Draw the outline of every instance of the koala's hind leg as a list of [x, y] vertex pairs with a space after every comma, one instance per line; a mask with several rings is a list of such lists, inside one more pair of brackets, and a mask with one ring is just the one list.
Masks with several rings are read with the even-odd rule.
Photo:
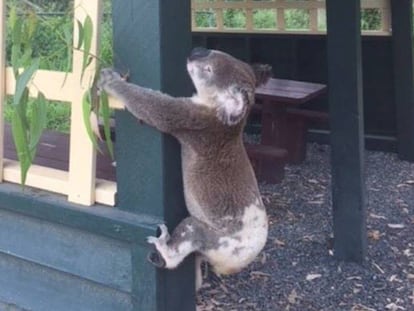
[[156, 251], [150, 254], [148, 258], [150, 262], [158, 267], [163, 268], [172, 269], [178, 266], [190, 253], [199, 251], [203, 246], [203, 239], [207, 226], [195, 218], [190, 216], [184, 219], [173, 232], [171, 236], [169, 235], [166, 225], [161, 225], [159, 226], [161, 233], [159, 237], [148, 237], [147, 242], [155, 246]]

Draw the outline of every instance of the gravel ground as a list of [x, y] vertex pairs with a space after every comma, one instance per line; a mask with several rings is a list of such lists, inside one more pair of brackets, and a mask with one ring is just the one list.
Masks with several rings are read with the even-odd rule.
[[268, 242], [263, 252], [249, 268], [234, 276], [220, 278], [209, 272], [198, 297], [198, 311], [280, 310], [321, 311], [383, 311], [414, 310], [414, 164], [398, 160], [395, 154], [376, 152], [366, 152], [367, 197], [368, 203], [367, 219], [368, 241], [368, 257], [363, 265], [335, 261], [329, 243], [332, 236], [332, 216], [331, 212], [329, 147], [313, 144], [309, 144], [307, 160], [300, 166], [287, 166], [286, 177], [282, 183], [277, 185], [261, 185], [262, 194], [269, 214], [270, 228]]

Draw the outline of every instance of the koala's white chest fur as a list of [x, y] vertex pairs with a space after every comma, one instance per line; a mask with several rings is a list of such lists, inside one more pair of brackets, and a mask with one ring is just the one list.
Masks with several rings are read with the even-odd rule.
[[223, 274], [229, 274], [238, 272], [252, 262], [263, 248], [267, 240], [268, 226], [268, 219], [264, 208], [258, 204], [253, 204], [245, 208], [242, 220], [242, 228], [238, 231], [228, 236], [224, 236], [219, 239], [219, 244], [218, 248], [209, 250], [205, 254], [208, 260], [214, 267], [216, 273]]

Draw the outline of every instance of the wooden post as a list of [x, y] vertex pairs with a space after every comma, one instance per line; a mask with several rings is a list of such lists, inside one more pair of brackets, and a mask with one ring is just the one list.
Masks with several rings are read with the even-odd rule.
[[366, 254], [366, 220], [364, 172], [363, 110], [362, 87], [361, 55], [360, 20], [360, 0], [327, 0], [327, 18], [328, 36], [327, 41], [328, 51], [329, 95], [331, 124], [332, 168], [332, 189], [334, 237], [334, 251], [336, 259], [362, 262]]
[[[74, 99], [71, 106], [71, 122], [70, 145], [69, 179], [68, 190], [68, 200], [74, 203], [86, 205], [92, 205], [95, 201], [96, 163], [96, 152], [87, 134], [83, 121], [82, 98], [95, 72], [97, 64], [96, 58], [92, 62], [86, 70], [80, 86], [81, 90], [75, 93]], [[75, 0], [74, 3], [74, 10], [75, 18], [83, 23], [88, 14], [96, 26], [100, 24], [101, 12], [102, 5], [100, 1]], [[74, 50], [73, 53], [73, 75], [81, 79], [83, 52]], [[99, 32], [99, 27], [96, 28], [91, 44], [91, 53], [97, 56], [99, 50], [98, 46]], [[78, 32], [76, 19], [74, 22], [74, 46], [76, 45]]]
[[399, 157], [404, 160], [414, 162], [414, 71], [414, 55], [413, 46], [414, 42], [412, 34], [413, 24], [412, 8], [413, 0], [391, 0], [392, 20], [392, 35], [394, 70], [394, 77], [395, 99], [397, 113], [396, 117], [397, 125], [398, 151]]
[[6, 35], [6, 0], [0, 2], [0, 16], [1, 20], [0, 35], [0, 182], [3, 181], [3, 171], [4, 139], [4, 107], [6, 104], [6, 80], [5, 82], [6, 74], [6, 51], [5, 47]]
[[[191, 11], [190, 0], [113, 0], [114, 53], [117, 69], [129, 70], [131, 82], [155, 89], [159, 89], [174, 96], [190, 96], [191, 85], [186, 70], [186, 59], [191, 49]], [[117, 160], [118, 208], [134, 213], [158, 218], [160, 222], [165, 222], [171, 231], [187, 214], [183, 196], [181, 169], [180, 149], [176, 140], [140, 123], [128, 111], [117, 111], [116, 116], [116, 154]], [[134, 301], [136, 310], [195, 310], [195, 300], [194, 260], [191, 258], [174, 271], [156, 269], [145, 260], [149, 250], [148, 245], [136, 245], [132, 259], [137, 268], [134, 273]]]

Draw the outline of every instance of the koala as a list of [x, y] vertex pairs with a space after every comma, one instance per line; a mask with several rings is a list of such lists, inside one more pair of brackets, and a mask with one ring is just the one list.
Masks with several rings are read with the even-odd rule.
[[122, 101], [127, 109], [138, 119], [162, 132], [174, 135], [181, 145], [182, 169], [185, 201], [190, 216], [182, 220], [170, 236], [166, 224], [159, 225], [160, 235], [156, 237], [148, 237], [147, 242], [154, 245], [154, 251], [148, 257], [149, 261], [157, 267], [171, 269], [177, 267], [190, 253], [196, 253], [196, 288], [201, 287], [201, 262], [206, 260], [217, 274], [230, 274], [238, 272], [254, 260], [266, 243], [268, 230], [268, 219], [259, 191], [257, 181], [242, 141], [243, 130], [250, 109], [254, 103], [255, 88], [264, 83], [270, 78], [271, 67], [267, 65], [251, 66], [221, 51], [202, 48], [194, 48], [187, 60], [187, 69], [197, 93], [192, 96], [175, 98], [157, 91], [128, 83], [117, 73], [111, 69], [102, 70], [97, 88], [105, 90], [109, 95]]

